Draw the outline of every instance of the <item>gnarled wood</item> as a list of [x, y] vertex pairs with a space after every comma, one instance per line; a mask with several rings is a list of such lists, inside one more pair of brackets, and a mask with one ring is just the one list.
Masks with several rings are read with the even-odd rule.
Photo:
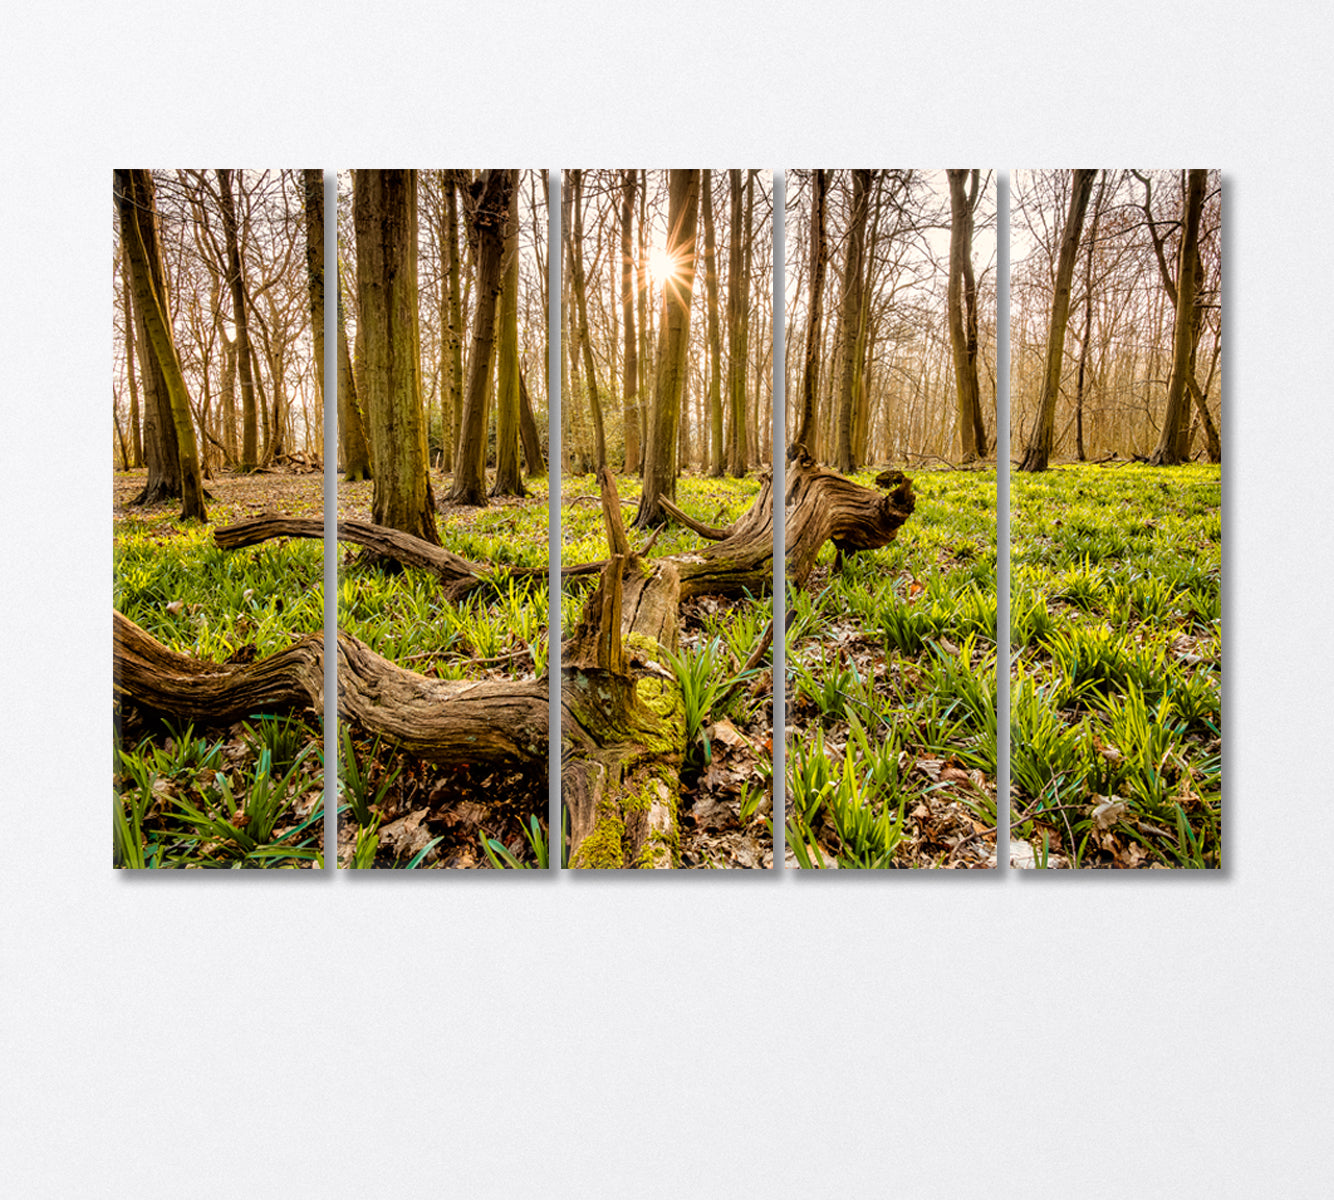
[[[433, 573], [440, 581], [446, 598], [457, 601], [487, 581], [489, 569], [415, 536], [387, 527], [366, 522], [349, 520], [337, 522], [337, 539], [360, 545], [377, 555], [405, 566], [419, 568]], [[215, 531], [215, 542], [220, 548], [233, 549], [254, 545], [276, 537], [323, 538], [324, 526], [322, 518], [300, 518], [264, 516], [231, 525]]]
[[733, 527], [724, 528], [711, 526], [692, 517], [670, 500], [664, 497], [658, 502], [672, 519], [704, 538], [716, 541], [725, 539], [731, 535]]
[[[678, 815], [681, 766], [685, 751], [684, 712], [677, 683], [658, 662], [676, 648], [681, 578], [671, 560], [649, 568], [639, 555], [615, 553], [608, 559], [576, 631], [562, 648], [562, 797], [570, 818], [570, 865], [575, 868], [674, 867], [679, 851]], [[625, 542], [614, 479], [606, 469], [600, 473], [604, 514], [613, 546]]]
[[[545, 760], [548, 741], [548, 686], [546, 681], [438, 681], [397, 666], [346, 633], [337, 639], [337, 710], [341, 718], [355, 722], [369, 733], [386, 735], [419, 758], [439, 764], [488, 763], [521, 767]], [[171, 650], [119, 612], [113, 614], [113, 685], [115, 695], [140, 707], [190, 721], [228, 722], [262, 711], [308, 711], [323, 716], [324, 636], [305, 635], [285, 650], [259, 661], [216, 664]]]

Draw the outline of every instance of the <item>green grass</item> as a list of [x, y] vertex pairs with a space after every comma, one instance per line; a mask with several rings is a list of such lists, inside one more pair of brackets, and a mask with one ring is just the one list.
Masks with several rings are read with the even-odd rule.
[[[789, 591], [790, 618], [786, 634], [788, 681], [788, 843], [801, 867], [871, 868], [952, 865], [956, 849], [986, 850], [974, 834], [995, 825], [996, 717], [995, 472], [922, 472], [912, 474], [918, 500], [914, 514], [889, 546], [847, 557], [842, 573], [833, 573], [833, 547], [826, 546], [804, 591]], [[852, 477], [872, 487], [874, 471]]]
[[[523, 503], [498, 502], [481, 509], [451, 511], [437, 521], [445, 548], [492, 570], [487, 584], [459, 601], [446, 600], [434, 575], [411, 568], [392, 571], [364, 562], [358, 550], [341, 546], [337, 607], [340, 630], [352, 634], [382, 656], [417, 673], [444, 680], [541, 678], [548, 664], [548, 511], [541, 481], [530, 481], [530, 495]], [[340, 863], [351, 868], [440, 869], [448, 866], [509, 867], [505, 855], [526, 866], [537, 863], [529, 818], [545, 818], [545, 770], [527, 773], [534, 778], [500, 780], [487, 771], [441, 769], [405, 754], [386, 739], [366, 736], [362, 730], [340, 726]], [[392, 853], [387, 828], [394, 820], [426, 808], [422, 828], [436, 834], [412, 852]], [[455, 830], [447, 820], [460, 801], [487, 805], [487, 835]], [[340, 485], [340, 507], [370, 498], [370, 484]]]
[[[306, 867], [322, 864], [324, 774], [320, 725], [293, 715], [258, 714], [228, 727], [197, 729], [143, 718], [116, 708], [113, 753], [114, 865], [130, 869]], [[323, 629], [323, 546], [317, 541], [293, 539], [225, 553], [212, 544], [212, 527], [178, 521], [174, 507], [137, 511], [116, 521], [113, 548], [113, 603], [120, 611], [170, 648], [219, 663], [240, 652], [263, 658], [288, 646], [295, 637]], [[225, 524], [250, 514], [241, 505], [220, 503], [209, 506], [215, 524]]]
[[179, 731], [165, 724], [132, 743], [118, 737], [113, 774], [114, 865], [129, 869], [302, 867], [322, 865], [324, 763], [316, 728], [289, 717], [276, 726], [240, 724], [216, 740], [197, 734], [191, 725]]
[[1011, 834], [1078, 866], [1216, 867], [1221, 863], [1221, 560], [1220, 479], [1218, 467], [1155, 468], [1135, 464], [1117, 467], [1066, 466], [1035, 476], [1016, 472], [1011, 476], [1012, 602], [1011, 774], [1016, 791]]

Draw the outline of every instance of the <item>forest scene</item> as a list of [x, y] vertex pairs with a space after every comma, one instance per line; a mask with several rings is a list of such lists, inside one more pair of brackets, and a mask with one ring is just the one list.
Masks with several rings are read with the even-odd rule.
[[569, 865], [577, 869], [772, 867], [772, 255], [773, 187], [771, 171], [737, 169], [651, 170], [566, 171], [561, 191], [563, 259], [561, 310], [562, 793]]
[[339, 475], [340, 795], [338, 864], [357, 869], [547, 868], [548, 693], [547, 290], [547, 173], [500, 168], [409, 171], [354, 170], [339, 176]]
[[113, 178], [113, 396], [114, 864], [122, 868], [285, 868], [323, 865], [322, 668], [317, 667], [323, 624], [323, 542], [282, 540], [246, 550], [243, 532], [268, 513], [283, 512], [319, 528], [322, 521], [323, 176], [319, 171], [117, 170]]
[[1011, 857], [1016, 866], [1041, 868], [1209, 868], [1221, 866], [1221, 455], [1221, 182], [1216, 170], [1080, 170], [1015, 171], [1011, 207], [1011, 453], [1017, 469], [1011, 474]]
[[994, 176], [985, 170], [850, 170], [786, 171], [786, 631], [786, 840], [789, 865], [805, 869], [983, 868], [996, 867], [996, 253]]

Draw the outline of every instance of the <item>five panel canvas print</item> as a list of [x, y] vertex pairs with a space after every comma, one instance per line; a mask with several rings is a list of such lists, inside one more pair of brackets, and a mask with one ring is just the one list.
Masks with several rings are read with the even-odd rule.
[[[988, 169], [568, 169], [349, 170], [329, 177], [331, 261], [325, 262], [325, 175], [319, 170], [116, 170], [113, 179], [113, 863], [120, 868], [282, 868], [324, 866], [324, 715], [337, 705], [337, 866], [358, 869], [772, 869], [775, 819], [784, 825], [787, 868], [991, 868], [1089, 868], [1211, 868], [1221, 865], [1221, 184], [1209, 170], [1018, 170], [1004, 187]], [[997, 438], [1009, 416], [1010, 594], [1008, 806], [998, 721]], [[337, 692], [324, 692], [325, 413], [335, 425], [337, 626], [326, 633]], [[548, 512], [559, 515], [559, 631], [551, 628]], [[784, 480], [785, 579], [775, 595], [775, 475]], [[783, 635], [786, 713], [774, 724], [774, 612]], [[559, 737], [551, 737], [551, 663], [560, 661]], [[773, 791], [775, 732], [786, 739], [784, 787]], [[786, 243], [775, 292], [774, 230]], [[562, 800], [547, 822], [551, 770]]]

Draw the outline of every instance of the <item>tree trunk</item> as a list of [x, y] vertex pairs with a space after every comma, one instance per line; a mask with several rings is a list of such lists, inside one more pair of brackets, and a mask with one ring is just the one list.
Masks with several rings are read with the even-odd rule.
[[451, 503], [472, 506], [486, 505], [485, 457], [487, 437], [486, 410], [491, 371], [504, 252], [505, 232], [517, 171], [503, 169], [487, 170], [477, 185], [480, 190], [472, 222], [477, 248], [477, 305], [458, 449], [456, 454], [454, 482], [448, 498]]
[[1200, 264], [1198, 240], [1207, 172], [1202, 169], [1191, 169], [1188, 176], [1185, 218], [1179, 253], [1173, 345], [1173, 366], [1169, 384], [1166, 411], [1158, 445], [1150, 460], [1151, 465], [1178, 465], [1185, 461], [1190, 399], [1188, 392]]
[[1078, 461], [1086, 461], [1086, 453], [1084, 433], [1084, 400], [1086, 371], [1092, 323], [1093, 303], [1092, 283], [1093, 279], [1093, 259], [1096, 243], [1098, 226], [1107, 184], [1107, 174], [1104, 168], [1100, 182], [1087, 244], [1084, 280], [1084, 321], [1077, 375], [1075, 405], [1076, 439], [1076, 453]]
[[136, 310], [141, 313], [152, 352], [164, 381], [177, 448], [182, 506], [181, 517], [207, 521], [202, 480], [186, 385], [173, 339], [165, 288], [156, 278], [147, 247], [141, 235], [140, 217], [156, 222], [155, 200], [151, 174], [145, 170], [119, 170], [114, 173], [119, 208], [122, 242], [126, 249]]
[[304, 186], [307, 275], [312, 331], [314, 346], [314, 363], [318, 403], [323, 409], [325, 394], [324, 359], [324, 310], [325, 300], [324, 277], [324, 186], [322, 170], [307, 170], [302, 172]]
[[[957, 416], [961, 461], [972, 462], [985, 453], [985, 434], [982, 420], [976, 360], [977, 337], [975, 299], [970, 305], [971, 329], [966, 327], [964, 295], [965, 287], [975, 297], [975, 288], [971, 283], [971, 248], [974, 210], [979, 191], [979, 170], [949, 169], [947, 173], [951, 200], [951, 229], [948, 295], [948, 311], [956, 386]], [[965, 195], [965, 182], [971, 180], [970, 191]]]
[[136, 338], [135, 316], [132, 302], [129, 270], [122, 244], [121, 265], [123, 302], [125, 327], [126, 369], [130, 398], [130, 442], [132, 450], [132, 466], [138, 468], [144, 466], [143, 439], [141, 429], [139, 395], [135, 369], [134, 349]]
[[217, 168], [216, 173], [219, 182], [220, 200], [228, 258], [228, 281], [232, 296], [234, 321], [236, 329], [237, 366], [241, 389], [242, 407], [242, 438], [241, 467], [243, 471], [253, 471], [258, 464], [257, 410], [253, 377], [248, 313], [244, 295], [244, 278], [240, 255], [235, 209], [231, 188], [231, 170]]
[[569, 238], [569, 258], [576, 311], [577, 328], [575, 335], [582, 351], [582, 359], [595, 442], [595, 467], [599, 472], [606, 464], [606, 445], [603, 416], [597, 384], [587, 312], [586, 287], [583, 259], [582, 171], [576, 169], [569, 172], [572, 196], [573, 229]]
[[[498, 765], [521, 766], [546, 759], [549, 691], [545, 680], [525, 683], [434, 680], [406, 670], [376, 654], [349, 634], [337, 635], [337, 709], [340, 719], [394, 740], [399, 747], [427, 761], [440, 764], [492, 762]], [[245, 663], [214, 663], [171, 651], [119, 612], [113, 614], [113, 690], [118, 698], [182, 721], [231, 722], [257, 712], [304, 711], [318, 718], [324, 715], [323, 635], [308, 635], [268, 659]]]
[[1074, 169], [1070, 205], [1067, 215], [1059, 254], [1042, 393], [1035, 422], [1020, 470], [1034, 472], [1047, 470], [1053, 447], [1056, 404], [1059, 394], [1064, 352], [1064, 342], [1069, 312], [1071, 285], [1082, 225], [1097, 169]]
[[666, 518], [659, 499], [675, 497], [674, 452], [681, 399], [684, 389], [691, 303], [696, 269], [696, 237], [699, 203], [699, 170], [672, 170], [670, 174], [667, 252], [675, 266], [674, 277], [664, 282], [656, 382], [647, 444], [643, 487], [635, 524], [643, 528], [662, 524]]
[[621, 235], [621, 301], [624, 330], [623, 399], [624, 473], [633, 474], [639, 470], [640, 452], [639, 434], [640, 426], [638, 383], [639, 370], [634, 316], [635, 300], [633, 272], [632, 237], [636, 176], [635, 170], [623, 170], [622, 176]]
[[364, 332], [366, 400], [370, 418], [370, 441], [374, 470], [373, 521], [438, 544], [434, 502], [428, 470], [426, 425], [421, 396], [418, 330], [417, 247], [417, 181], [415, 171], [359, 170], [353, 176], [353, 206], [358, 274], [359, 326]]
[[826, 201], [828, 186], [828, 171], [818, 170], [814, 171], [810, 241], [810, 299], [808, 307], [801, 405], [794, 445], [801, 446], [812, 459], [818, 458], [817, 402], [819, 383], [819, 361], [822, 321], [824, 275], [827, 258], [826, 235]]
[[496, 425], [496, 476], [491, 496], [526, 496], [519, 467], [520, 439], [520, 378], [518, 352], [519, 224], [518, 210], [519, 190], [516, 181], [510, 192], [508, 218], [504, 241], [503, 285], [498, 305]]
[[346, 481], [351, 482], [372, 478], [372, 466], [368, 441], [347, 337], [343, 293], [340, 279], [337, 298], [339, 368], [337, 413], [339, 441]]
[[842, 283], [842, 307], [839, 324], [843, 332], [842, 367], [836, 413], [836, 439], [834, 462], [840, 472], [849, 473], [856, 469], [853, 451], [853, 431], [856, 402], [856, 386], [859, 374], [858, 349], [862, 312], [863, 253], [868, 216], [871, 171], [863, 169], [852, 170], [853, 187], [851, 220]]
[[461, 424], [463, 387], [463, 324], [461, 303], [459, 237], [457, 194], [459, 183], [455, 171], [446, 171], [444, 184], [446, 197], [445, 237], [447, 246], [447, 283], [448, 295], [445, 337], [447, 361], [449, 365], [448, 382], [442, 428], [442, 443], [446, 448], [450, 470], [456, 470], [455, 456]]
[[[166, 382], [150, 341], [145, 315], [135, 301], [132, 324], [143, 392], [143, 439], [147, 478], [145, 486], [131, 503], [150, 504], [181, 497], [181, 486], [179, 453]], [[155, 290], [165, 298], [165, 274], [163, 269], [155, 215], [141, 197], [136, 196], [134, 214], [140, 237], [148, 256]], [[134, 286], [128, 259], [128, 249], [122, 236], [127, 283], [133, 296]]]
[[520, 422], [520, 433], [527, 474], [530, 478], [546, 475], [547, 468], [524, 375], [520, 371], [519, 378]]
[[650, 348], [652, 344], [650, 324], [647, 234], [647, 170], [641, 170], [639, 181], [639, 209], [637, 283], [638, 353], [637, 358], [640, 431], [640, 446], [639, 475], [644, 476], [648, 438], [648, 424], [652, 400], [650, 393]]
[[709, 447], [708, 474], [712, 477], [720, 477], [724, 474], [723, 415], [721, 396], [721, 344], [711, 176], [712, 170], [703, 170], [702, 210], [704, 227], [706, 290], [708, 326], [709, 381], [707, 399], [709, 426]]

